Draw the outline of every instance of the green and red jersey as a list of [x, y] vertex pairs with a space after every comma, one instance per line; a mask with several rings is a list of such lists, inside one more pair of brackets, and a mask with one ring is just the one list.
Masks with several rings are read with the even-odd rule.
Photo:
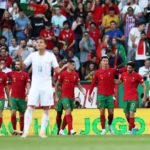
[[7, 84], [7, 75], [5, 73], [1, 72], [0, 73], [0, 99], [4, 99], [3, 100], [5, 99], [5, 94], [4, 89]]

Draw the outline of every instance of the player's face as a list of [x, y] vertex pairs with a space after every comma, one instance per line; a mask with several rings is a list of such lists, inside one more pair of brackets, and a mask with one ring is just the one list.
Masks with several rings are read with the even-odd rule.
[[101, 62], [102, 69], [103, 68], [107, 68], [109, 66], [109, 62], [107, 58], [103, 58]]
[[39, 50], [45, 50], [46, 48], [46, 44], [44, 40], [40, 39], [38, 41], [37, 39], [36, 48]]
[[128, 65], [127, 67], [127, 71], [130, 75], [133, 71], [135, 69], [131, 67], [133, 66]]
[[21, 66], [20, 62], [16, 62], [15, 65], [16, 70], [19, 71], [21, 70]]
[[72, 71], [76, 70], [75, 69], [75, 63], [69, 63], [69, 69]]

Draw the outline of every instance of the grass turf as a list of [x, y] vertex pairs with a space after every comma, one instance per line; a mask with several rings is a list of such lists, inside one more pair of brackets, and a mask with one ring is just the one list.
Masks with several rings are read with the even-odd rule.
[[146, 150], [150, 149], [150, 135], [145, 135], [129, 136], [125, 135], [127, 136], [49, 136], [49, 137], [45, 139], [41, 139], [40, 137], [29, 137], [25, 139], [23, 139], [19, 137], [0, 137], [0, 150], [28, 150], [26, 149], [36, 150], [40, 149], [45, 150], [68, 150], [66, 149], [73, 150], [80, 150], [78, 149], [87, 150], [97, 150], [101, 149], [108, 150]]

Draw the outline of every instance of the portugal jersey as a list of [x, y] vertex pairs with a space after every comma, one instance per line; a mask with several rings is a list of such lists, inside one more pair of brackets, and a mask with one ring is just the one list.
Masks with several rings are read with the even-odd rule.
[[7, 75], [5, 73], [1, 72], [0, 73], [0, 99], [3, 99], [4, 101], [5, 97], [4, 89], [7, 84]]

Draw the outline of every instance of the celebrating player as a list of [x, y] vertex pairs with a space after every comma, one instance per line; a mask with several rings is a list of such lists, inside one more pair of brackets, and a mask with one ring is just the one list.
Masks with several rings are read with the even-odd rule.
[[0, 65], [0, 128], [1, 128], [3, 120], [2, 116], [3, 108], [4, 110], [5, 96], [5, 92], [3, 91], [6, 91], [6, 94], [9, 102], [9, 90], [7, 84], [7, 75], [6, 74], [2, 72], [2, 70], [4, 66], [1, 64]]
[[45, 136], [46, 138], [45, 131], [45, 130], [48, 124], [48, 122], [49, 114], [48, 116], [49, 111], [49, 107], [54, 104], [53, 95], [52, 83], [51, 74], [52, 66], [54, 69], [54, 71], [58, 73], [62, 71], [67, 66], [64, 66], [60, 69], [57, 61], [56, 58], [52, 52], [47, 52], [46, 49], [46, 43], [44, 39], [41, 38], [37, 40], [36, 48], [37, 46], [38, 51], [36, 52], [31, 53], [24, 62], [24, 67], [27, 67], [31, 65], [32, 63], [32, 77], [31, 88], [29, 92], [28, 99], [27, 108], [25, 114], [24, 132], [22, 136], [23, 137], [27, 137], [29, 128], [32, 118], [32, 113], [35, 107], [41, 105], [42, 108], [43, 106], [43, 111], [44, 111], [41, 124], [40, 137], [44, 138]]
[[[61, 98], [64, 110], [65, 110], [65, 114], [62, 125], [61, 129], [59, 133], [61, 135], [65, 135], [64, 133], [64, 129], [68, 124], [68, 134], [74, 135], [76, 133], [73, 129], [73, 122], [72, 115], [71, 113], [73, 109], [74, 99], [74, 89], [76, 84], [84, 95], [84, 91], [80, 83], [80, 80], [78, 74], [74, 71], [75, 69], [75, 62], [73, 60], [69, 60], [68, 62], [69, 64], [66, 71], [63, 71], [60, 75], [56, 84], [56, 93], [58, 90], [58, 85], [61, 84]], [[59, 97], [55, 98], [58, 99], [58, 98]]]
[[15, 67], [16, 71], [14, 71], [7, 73], [7, 75], [11, 82], [11, 99], [10, 97], [11, 105], [11, 120], [14, 132], [13, 131], [13, 135], [17, 135], [16, 126], [16, 111], [19, 111], [20, 123], [20, 133], [24, 132], [23, 131], [24, 123], [24, 114], [27, 106], [26, 97], [28, 94], [28, 93], [30, 86], [30, 79], [29, 74], [23, 71], [22, 71], [21, 67], [21, 63], [20, 61], [16, 61], [15, 63]]
[[93, 78], [90, 90], [89, 97], [89, 101], [93, 100], [92, 99], [91, 95], [94, 87], [97, 81], [98, 83], [98, 92], [97, 99], [98, 109], [100, 109], [100, 117], [102, 130], [101, 135], [105, 135], [106, 134], [105, 123], [105, 108], [108, 108], [108, 123], [110, 132], [113, 134], [113, 131], [111, 125], [113, 120], [114, 110], [114, 102], [113, 98], [114, 90], [114, 81], [116, 70], [115, 68], [109, 68], [109, 61], [107, 56], [103, 56], [101, 60], [101, 68], [97, 70]]
[[124, 112], [126, 116], [126, 118], [129, 124], [129, 134], [135, 134], [136, 130], [134, 122], [135, 120], [135, 114], [138, 102], [138, 95], [137, 88], [140, 83], [143, 87], [144, 91], [143, 101], [147, 100], [146, 99], [146, 87], [144, 83], [144, 81], [141, 75], [140, 75], [134, 71], [135, 66], [134, 62], [129, 62], [127, 65], [127, 72], [124, 72], [121, 76], [120, 80], [123, 84], [124, 88], [124, 102], [125, 100]]

